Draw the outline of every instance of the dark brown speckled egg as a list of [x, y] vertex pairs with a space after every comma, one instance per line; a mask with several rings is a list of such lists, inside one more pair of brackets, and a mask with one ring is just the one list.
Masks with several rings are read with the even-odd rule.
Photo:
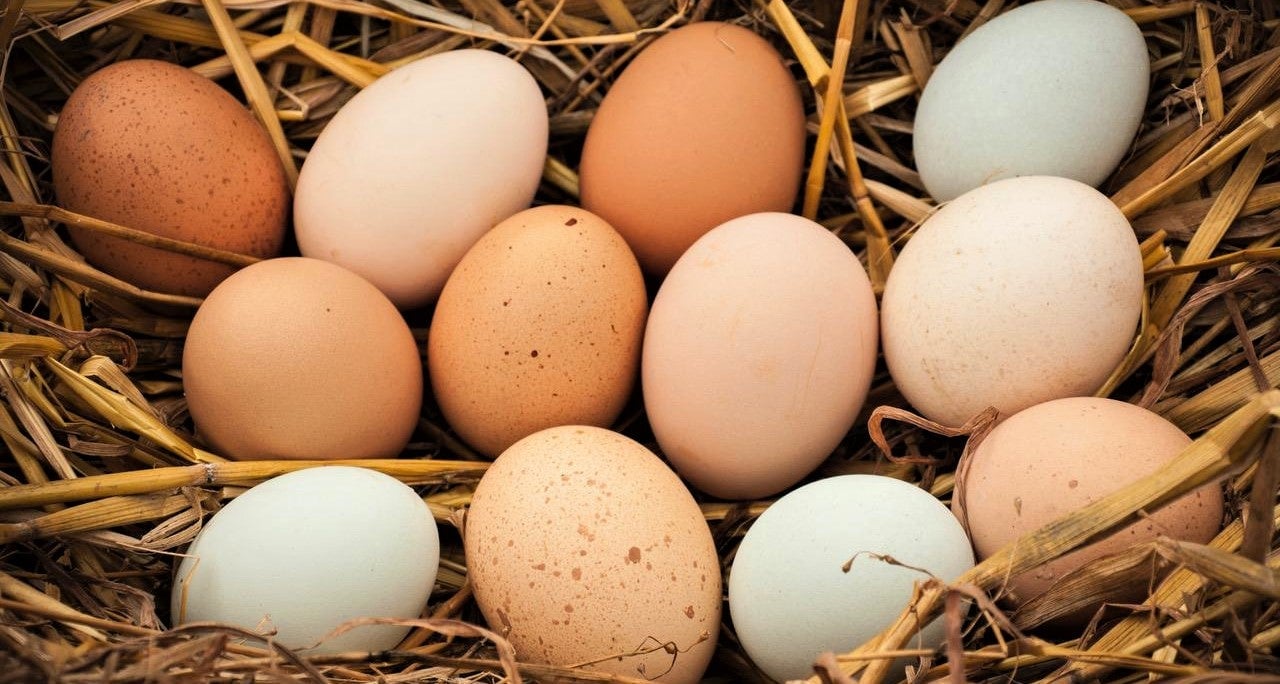
[[[284, 172], [265, 130], [235, 98], [212, 82], [187, 69], [155, 60], [130, 60], [111, 65], [89, 76], [72, 94], [60, 116], [52, 147], [53, 181], [59, 204], [72, 211], [162, 236], [260, 257], [276, 256], [282, 246], [290, 201]], [[71, 228], [72, 242], [92, 264], [108, 273], [145, 289], [201, 297], [235, 270], [232, 266], [156, 249], [88, 230]]]

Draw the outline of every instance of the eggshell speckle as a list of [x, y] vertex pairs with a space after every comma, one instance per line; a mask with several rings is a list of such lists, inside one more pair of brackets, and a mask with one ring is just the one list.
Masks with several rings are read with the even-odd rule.
[[[266, 132], [243, 106], [213, 82], [177, 65], [151, 60], [129, 60], [103, 68], [84, 80], [71, 96], [60, 114], [52, 148], [53, 183], [59, 203], [69, 210], [153, 234], [258, 257], [276, 256], [282, 246], [290, 200], [283, 170]], [[204, 296], [236, 269], [232, 266], [169, 252], [71, 226], [70, 237], [86, 259], [104, 271], [145, 289], [191, 296]]]
[[914, 123], [914, 153], [921, 178], [931, 195], [940, 201], [949, 200], [985, 183], [1014, 176], [1043, 175], [1067, 177], [1095, 186], [1104, 181], [1124, 157], [1139, 126], [1146, 103], [1150, 71], [1146, 45], [1139, 27], [1122, 11], [1097, 0], [1042, 0], [1022, 5], [985, 23], [954, 47], [933, 72], [921, 98]]
[[529, 206], [540, 180], [546, 157], [548, 126], [546, 107], [536, 81], [519, 63], [494, 52], [464, 48], [429, 56], [391, 71], [357, 94], [333, 117], [314, 144], [301, 171], [294, 204], [296, 231], [302, 254], [338, 263], [371, 281], [402, 309], [423, 305], [435, 300], [453, 268], [477, 239], [496, 224]]
[[642, 357], [642, 381], [647, 414], [659, 444], [676, 469], [697, 488], [723, 498], [755, 498], [775, 493], [794, 483], [821, 464], [850, 429], [866, 397], [875, 363], [877, 346], [876, 304], [869, 281], [856, 256], [836, 236], [812, 221], [790, 214], [762, 213], [727, 221], [698, 240], [673, 268], [656, 296], [648, 324]]
[[394, 647], [410, 629], [395, 625], [361, 626], [314, 645], [345, 622], [360, 618], [417, 618], [425, 605], [435, 582], [439, 558], [439, 537], [430, 510], [412, 489], [386, 474], [360, 468], [331, 466], [305, 469], [270, 479], [238, 496], [207, 521], [180, 564], [171, 597], [174, 623], [212, 621], [232, 624], [260, 633], [273, 631], [281, 644], [313, 654], [385, 650]]
[[609, 425], [620, 413], [635, 383], [647, 305], [645, 287], [640, 269], [623, 239], [608, 224], [584, 209], [562, 206], [544, 206], [519, 213], [488, 232], [464, 257], [445, 286], [433, 317], [428, 346], [429, 373], [435, 395], [448, 422], [469, 444], [494, 457], [519, 439], [544, 428], [568, 424]]
[[1020, 177], [986, 185], [957, 198], [926, 220], [903, 248], [888, 279], [881, 303], [883, 350], [895, 384], [915, 409], [933, 421], [958, 427], [990, 405], [1007, 415], [1050, 399], [1091, 394], [1098, 389], [1127, 353], [1141, 312], [1143, 284], [1142, 260], [1135, 234], [1119, 209], [1099, 192], [1074, 180], [1049, 177]]
[[645, 270], [656, 275], [665, 274], [682, 253], [699, 237], [722, 222], [754, 212], [790, 211], [797, 193], [804, 152], [804, 113], [795, 81], [777, 53], [766, 41], [746, 28], [717, 22], [704, 22], [682, 27], [655, 41], [629, 65], [604, 99], [586, 136], [580, 170], [582, 205], [605, 219], [625, 237]]
[[[979, 557], [985, 559], [1008, 544], [1058, 518], [1102, 498], [1162, 468], [1192, 442], [1174, 425], [1146, 409], [1118, 401], [1098, 398], [1065, 398], [1036, 405], [1012, 416], [996, 427], [967, 457], [958, 474], [961, 478], [953, 506], [966, 522]], [[1219, 484], [1203, 486], [1134, 523], [1084, 547], [1011, 579], [1007, 596], [1016, 602], [1037, 597], [1065, 574], [1105, 555], [1164, 536], [1205, 544], [1218, 532], [1224, 504]], [[1127, 596], [1111, 597], [1116, 601], [1141, 601], [1137, 591]], [[1079, 618], [1092, 618], [1092, 610]]]
[[260, 262], [235, 273], [208, 296], [191, 323], [183, 356], [183, 380], [190, 412], [201, 436], [224, 455], [244, 459], [337, 459], [394, 457], [404, 448], [418, 419], [422, 398], [422, 370], [416, 342], [396, 308], [371, 284], [339, 266], [308, 258], [284, 258]]
[[[790, 492], [768, 508], [749, 529], [737, 551], [729, 578], [729, 603], [736, 634], [755, 664], [778, 681], [812, 677], [812, 665], [823, 651], [845, 653], [883, 631], [910, 604], [913, 584], [930, 579], [927, 573], [950, 582], [973, 566], [973, 554], [962, 526], [940, 501], [916, 486], [890, 478], [871, 475], [848, 475], [820, 480]], [[942, 642], [944, 622], [936, 621], [908, 643], [908, 648], [934, 648]]]
[[[721, 598], [720, 568], [713, 540], [698, 505], [673, 472], [644, 447], [626, 437], [595, 427], [564, 426], [538, 432], [514, 444], [495, 461], [477, 486], [466, 521], [465, 549], [476, 598], [491, 628], [508, 637], [522, 660], [564, 665], [590, 662], [586, 669], [677, 684], [698, 682], [714, 651], [719, 626]], [[679, 655], [668, 653], [664, 645], [674, 645]]]

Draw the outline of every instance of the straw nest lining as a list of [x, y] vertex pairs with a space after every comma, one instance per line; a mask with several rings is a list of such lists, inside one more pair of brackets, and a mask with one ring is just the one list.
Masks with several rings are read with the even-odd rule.
[[[574, 202], [576, 158], [590, 117], [614, 75], [653, 37], [684, 22], [710, 18], [743, 23], [773, 41], [791, 61], [806, 98], [815, 163], [804, 187], [803, 208], [856, 248], [877, 286], [882, 286], [896, 248], [932, 209], [912, 166], [909, 136], [917, 94], [949, 46], [1003, 9], [1002, 0], [937, 0], [671, 3], [648, 0], [394, 0], [176, 4], [90, 0], [16, 0], [0, 19], [6, 54], [0, 125], [3, 133], [0, 334], [0, 436], [8, 453], [0, 457], [0, 681], [126, 682], [235, 680], [416, 681], [540, 678], [625, 681], [570, 669], [520, 663], [477, 627], [459, 540], [448, 533], [485, 466], [451, 435], [430, 407], [401, 460], [360, 462], [419, 487], [445, 531], [443, 562], [431, 611], [395, 653], [302, 658], [283, 649], [236, 646], [229, 626], [201, 625], [166, 631], [164, 609], [174, 557], [194, 537], [201, 519], [244, 488], [306, 462], [230, 462], [198, 448], [186, 419], [179, 372], [181, 341], [196, 300], [134, 288], [85, 264], [65, 242], [58, 225], [74, 225], [239, 265], [252, 259], [152, 237], [53, 207], [47, 156], [56, 114], [81, 77], [106, 64], [131, 57], [161, 58], [188, 66], [236, 91], [262, 117], [291, 173], [330, 115], [356, 91], [396, 65], [441, 51], [479, 45], [518, 54], [548, 94], [553, 141], [539, 201]], [[1131, 354], [1100, 394], [1152, 407], [1198, 439], [1171, 467], [1024, 539], [950, 586], [922, 585], [911, 609], [877, 641], [827, 659], [819, 669], [827, 681], [880, 681], [890, 653], [924, 656], [924, 676], [1045, 682], [1066, 677], [1140, 681], [1151, 675], [1229, 681], [1280, 671], [1280, 554], [1275, 535], [1280, 430], [1280, 344], [1280, 155], [1280, 12], [1271, 2], [1201, 3], [1116, 0], [1144, 29], [1155, 74], [1145, 121], [1132, 153], [1106, 186], [1141, 238], [1150, 286], [1143, 321]], [[1210, 546], [1163, 542], [1131, 549], [1011, 616], [988, 600], [1010, 574], [1050, 559], [1132, 516], [1217, 477], [1226, 481], [1229, 521]], [[856, 429], [816, 475], [875, 471], [916, 482], [946, 500], [964, 431], [940, 431], [906, 413], [882, 366], [868, 402], [870, 431]], [[1107, 577], [1145, 582], [1153, 563], [1174, 567], [1142, 606], [1112, 607], [1080, 635], [1026, 632], [1089, 598]], [[743, 529], [768, 503], [703, 503], [727, 568]], [[906, 647], [916, 621], [911, 612], [943, 615], [952, 631], [941, 658]], [[736, 681], [758, 680], [728, 627], [710, 675]], [[621, 421], [624, 432], [651, 444], [638, 407]], [[967, 596], [980, 606], [962, 620], [958, 602]], [[425, 337], [426, 317], [410, 319]]]

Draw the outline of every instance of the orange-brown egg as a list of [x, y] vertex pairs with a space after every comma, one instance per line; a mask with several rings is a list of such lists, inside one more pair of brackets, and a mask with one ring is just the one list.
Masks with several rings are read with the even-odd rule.
[[628, 66], [604, 99], [586, 136], [580, 170], [582, 205], [605, 219], [625, 237], [647, 272], [663, 275], [699, 236], [728, 220], [752, 213], [791, 210], [797, 194], [804, 152], [805, 120], [799, 92], [780, 55], [765, 40], [746, 28], [718, 22], [702, 22], [683, 27], [655, 41]]
[[[289, 194], [282, 166], [264, 129], [238, 101], [211, 81], [187, 69], [155, 60], [130, 60], [101, 69], [82, 82], [62, 109], [53, 141], [51, 163], [57, 200], [65, 209], [165, 237], [260, 257], [275, 256], [282, 247], [289, 205]], [[71, 240], [90, 262], [110, 274], [146, 289], [201, 297], [234, 271], [233, 266], [160, 250], [88, 230], [70, 228]]]
[[538, 432], [516, 443], [495, 461], [477, 486], [466, 520], [465, 550], [476, 599], [491, 628], [509, 638], [521, 660], [563, 665], [587, 663], [586, 669], [677, 684], [698, 682], [715, 650], [721, 610], [721, 577], [716, 549], [701, 510], [677, 476], [650, 451], [622, 435], [595, 427], [563, 426]]
[[397, 457], [408, 441], [420, 414], [423, 381], [420, 357], [410, 329], [393, 304], [373, 285], [336, 264], [308, 258], [281, 258], [260, 262], [231, 275], [206, 298], [191, 324], [183, 354], [183, 380], [191, 416], [201, 436], [223, 455], [241, 459], [334, 459]]
[[465, 441], [492, 457], [523, 437], [548, 427], [568, 424], [609, 425], [619, 415], [635, 383], [647, 306], [644, 282], [635, 258], [620, 235], [599, 217], [580, 208], [550, 205], [523, 211], [493, 228], [468, 251], [445, 285], [433, 317], [428, 346], [428, 368], [434, 393], [448, 422]]

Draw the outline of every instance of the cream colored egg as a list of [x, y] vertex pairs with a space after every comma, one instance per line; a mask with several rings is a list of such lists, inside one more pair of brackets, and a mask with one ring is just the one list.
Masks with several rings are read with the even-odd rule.
[[294, 203], [295, 228], [302, 255], [338, 263], [373, 283], [401, 308], [420, 306], [435, 299], [458, 260], [485, 231], [529, 205], [537, 188], [545, 161], [549, 121], [537, 82], [519, 63], [494, 52], [466, 49], [432, 55], [385, 74], [345, 104], [316, 140], [301, 170]]
[[721, 575], [716, 549], [701, 510], [675, 474], [652, 453], [627, 437], [596, 427], [567, 426], [541, 431], [514, 444], [495, 461], [478, 484], [466, 519], [465, 550], [476, 599], [490, 627], [509, 639], [521, 660], [562, 665], [586, 663], [585, 669], [672, 684], [699, 682], [715, 650], [721, 610]]
[[1022, 177], [1000, 181], [974, 190], [947, 204], [925, 222], [904, 247], [888, 279], [881, 305], [883, 350], [895, 384], [915, 409], [933, 421], [958, 427], [990, 405], [1007, 415], [1050, 399], [1091, 394], [1099, 388], [1128, 351], [1142, 307], [1143, 269], [1138, 243], [1127, 220], [1107, 197], [1078, 181], [1052, 177]]

